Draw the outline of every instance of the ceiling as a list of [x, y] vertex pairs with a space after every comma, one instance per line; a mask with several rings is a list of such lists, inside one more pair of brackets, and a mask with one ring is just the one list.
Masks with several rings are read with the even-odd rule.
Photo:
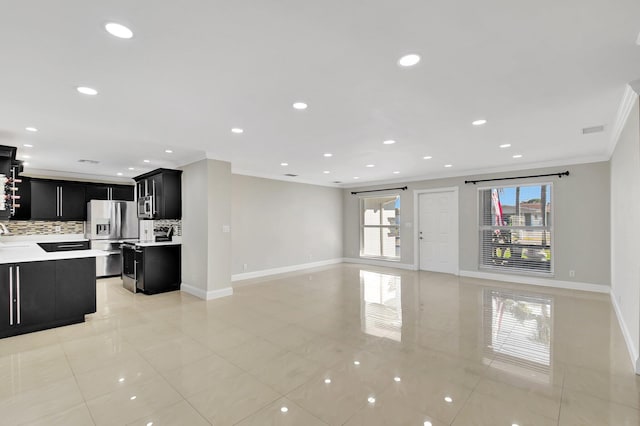
[[[640, 78], [640, 47], [636, 43], [640, 29], [640, 4], [637, 0], [491, 1], [356, 0], [352, 1], [246, 0], [227, 1], [185, 0], [178, 2], [111, 0], [107, 2], [22, 0], [3, 3], [0, 22], [0, 144], [19, 146], [19, 156], [30, 155], [27, 168], [41, 170], [127, 178], [158, 167], [176, 167], [204, 157], [230, 161], [234, 172], [280, 179], [286, 172], [299, 175], [291, 180], [326, 185], [436, 177], [490, 169], [513, 169], [549, 163], [567, 163], [607, 159], [614, 120], [627, 82]], [[126, 41], [112, 36], [103, 29], [106, 22], [118, 22], [132, 29], [135, 37]], [[419, 53], [423, 59], [415, 67], [401, 68], [396, 61], [406, 53]], [[80, 95], [74, 88], [87, 85], [100, 91], [97, 96]], [[604, 132], [582, 135], [582, 128], [603, 125]], [[304, 112], [291, 107], [298, 100], [310, 105]], [[471, 126], [476, 119], [489, 120], [485, 126]], [[78, 163], [80, 159], [99, 160], [97, 165]], [[245, 129], [241, 135], [230, 132], [233, 126]], [[36, 134], [25, 130], [29, 125], [40, 129]]]

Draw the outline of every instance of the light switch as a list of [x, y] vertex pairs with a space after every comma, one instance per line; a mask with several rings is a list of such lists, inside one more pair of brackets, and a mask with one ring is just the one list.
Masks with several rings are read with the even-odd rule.
[[223, 225], [222, 228], [222, 232], [225, 233], [229, 233], [230, 231], [230, 226], [228, 225]]

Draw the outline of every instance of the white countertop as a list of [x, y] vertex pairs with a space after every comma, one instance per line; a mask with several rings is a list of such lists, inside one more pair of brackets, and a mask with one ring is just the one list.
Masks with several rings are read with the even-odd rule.
[[0, 241], [0, 264], [55, 260], [108, 256], [107, 252], [100, 250], [80, 250], [52, 252], [47, 252], [38, 246], [36, 242], [27, 241], [15, 242], [4, 242]]
[[147, 242], [139, 241], [135, 243], [136, 246], [145, 247], [158, 246], [177, 245], [181, 245], [181, 241], [175, 239], [171, 241], [155, 242]]

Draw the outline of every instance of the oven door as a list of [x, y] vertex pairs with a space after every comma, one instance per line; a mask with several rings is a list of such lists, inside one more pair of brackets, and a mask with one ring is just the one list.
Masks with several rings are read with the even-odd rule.
[[136, 293], [137, 275], [136, 249], [135, 245], [129, 244], [122, 244], [121, 248], [122, 256], [122, 273], [123, 287], [128, 290], [134, 293]]

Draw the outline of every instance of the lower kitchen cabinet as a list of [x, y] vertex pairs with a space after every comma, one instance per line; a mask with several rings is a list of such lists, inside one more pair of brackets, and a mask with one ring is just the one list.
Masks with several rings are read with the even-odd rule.
[[137, 264], [137, 290], [147, 294], [152, 294], [176, 290], [179, 290], [181, 282], [181, 245], [164, 245], [158, 246], [137, 247], [139, 256], [136, 260]]
[[70, 259], [0, 265], [0, 337], [6, 337], [84, 321], [84, 315], [96, 311], [96, 291], [95, 258], [82, 258], [78, 259]]

